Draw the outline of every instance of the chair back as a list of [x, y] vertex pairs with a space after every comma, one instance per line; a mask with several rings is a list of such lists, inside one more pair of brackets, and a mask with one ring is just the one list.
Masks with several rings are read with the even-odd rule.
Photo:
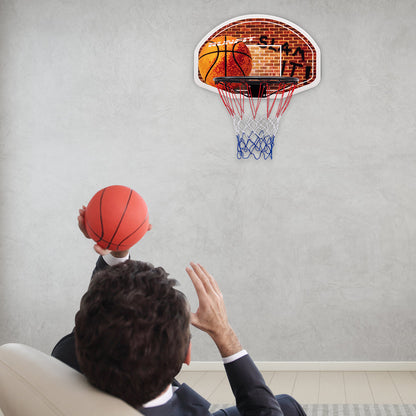
[[123, 401], [99, 390], [91, 386], [84, 376], [58, 360], [31, 347], [20, 344], [6, 344], [0, 347], [0, 408], [5, 416], [114, 416], [140, 416], [139, 412]]

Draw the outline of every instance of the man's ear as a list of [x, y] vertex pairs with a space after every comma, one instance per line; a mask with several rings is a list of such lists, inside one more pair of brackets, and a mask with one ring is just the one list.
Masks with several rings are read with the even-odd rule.
[[184, 363], [189, 366], [191, 361], [191, 343], [190, 341], [187, 353], [185, 358]]

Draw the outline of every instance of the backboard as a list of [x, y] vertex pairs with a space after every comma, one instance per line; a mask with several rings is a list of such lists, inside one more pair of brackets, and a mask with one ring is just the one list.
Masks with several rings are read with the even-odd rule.
[[243, 42], [247, 47], [251, 54], [252, 67], [250, 73], [236, 73], [224, 74], [220, 76], [249, 76], [262, 77], [266, 76], [275, 77], [297, 77], [299, 81], [294, 91], [295, 94], [318, 85], [320, 81], [320, 51], [318, 46], [308, 33], [294, 23], [282, 18], [266, 15], [245, 15], [226, 21], [209, 32], [199, 43], [195, 49], [194, 56], [194, 78], [197, 85], [217, 93], [217, 88], [206, 81], [199, 71], [199, 57], [201, 50], [215, 38], [226, 37]]

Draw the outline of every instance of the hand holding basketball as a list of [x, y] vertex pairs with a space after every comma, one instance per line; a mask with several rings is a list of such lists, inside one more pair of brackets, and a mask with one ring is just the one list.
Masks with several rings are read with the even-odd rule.
[[[86, 207], [83, 205], [81, 209], [79, 209], [78, 222], [78, 226], [79, 228], [86, 238], [91, 239], [91, 238], [88, 234], [85, 227], [85, 215]], [[93, 247], [97, 254], [98, 254], [102, 256], [106, 255], [110, 253], [110, 250], [106, 250], [102, 248], [97, 244], [96, 243]], [[116, 258], [117, 257], [116, 253], [121, 253], [124, 255], [120, 255], [120, 257], [124, 257], [128, 253], [120, 252], [113, 252], [113, 256], [114, 254]], [[151, 228], [151, 224], [150, 226], [149, 230]]]
[[78, 222], [78, 226], [79, 228], [86, 238], [90, 239], [91, 238], [88, 234], [85, 227], [85, 214], [86, 208], [83, 204], [82, 208], [79, 209]]

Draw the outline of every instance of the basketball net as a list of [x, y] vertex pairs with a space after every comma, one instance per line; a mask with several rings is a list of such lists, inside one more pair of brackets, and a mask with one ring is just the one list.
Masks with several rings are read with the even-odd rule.
[[270, 85], [265, 83], [259, 85], [251, 86], [244, 82], [238, 83], [233, 82], [232, 84], [222, 83], [217, 84], [219, 94], [232, 119], [237, 141], [237, 159], [246, 159], [252, 156], [257, 160], [263, 157], [265, 159], [272, 158], [275, 139], [278, 129], [281, 117], [287, 108], [292, 97], [295, 88], [295, 84], [282, 83]]

